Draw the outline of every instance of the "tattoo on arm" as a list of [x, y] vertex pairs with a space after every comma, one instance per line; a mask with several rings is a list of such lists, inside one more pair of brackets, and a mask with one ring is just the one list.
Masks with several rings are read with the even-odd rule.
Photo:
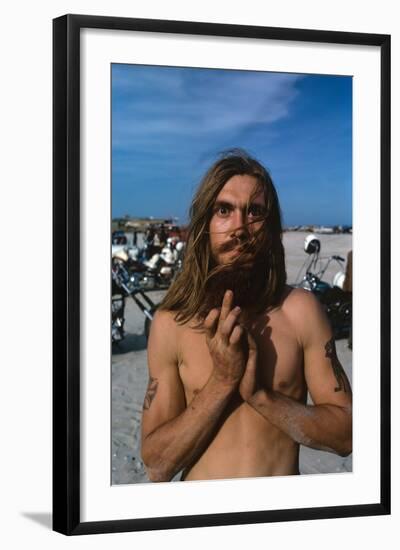
[[346, 381], [345, 374], [343, 368], [338, 359], [336, 352], [335, 340], [333, 336], [325, 345], [325, 355], [330, 359], [333, 372], [337, 381], [338, 386], [334, 388], [334, 391], [337, 392], [342, 390], [346, 393]]
[[158, 381], [157, 379], [150, 376], [148, 386], [144, 400], [143, 409], [147, 411], [150, 407], [152, 402], [155, 397], [157, 391], [158, 385]]

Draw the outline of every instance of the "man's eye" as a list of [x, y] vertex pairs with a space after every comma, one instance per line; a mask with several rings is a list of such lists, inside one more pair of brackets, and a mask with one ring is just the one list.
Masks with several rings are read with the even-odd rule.
[[248, 211], [248, 214], [254, 217], [262, 217], [264, 214], [264, 208], [261, 206], [253, 205], [252, 207], [251, 205]]
[[219, 206], [217, 210], [217, 213], [221, 216], [225, 216], [229, 215], [229, 208], [225, 206]]

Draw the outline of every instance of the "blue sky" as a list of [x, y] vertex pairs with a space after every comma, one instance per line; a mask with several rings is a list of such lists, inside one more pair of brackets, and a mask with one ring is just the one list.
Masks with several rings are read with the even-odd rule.
[[294, 74], [113, 64], [112, 69], [112, 217], [133, 216], [178, 217], [180, 223], [185, 223], [191, 198], [203, 174], [223, 150], [237, 147], [244, 148], [267, 167], [278, 190], [285, 225], [302, 224], [352, 224], [352, 77]]

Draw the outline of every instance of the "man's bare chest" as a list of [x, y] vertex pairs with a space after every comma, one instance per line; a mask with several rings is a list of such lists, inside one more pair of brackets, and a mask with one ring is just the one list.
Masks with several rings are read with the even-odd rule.
[[[305, 394], [305, 384], [303, 370], [303, 351], [290, 324], [286, 323], [284, 318], [275, 315], [275, 318], [265, 318], [253, 323], [250, 328], [258, 348], [258, 372], [260, 384], [265, 388], [275, 390], [300, 400]], [[186, 394], [188, 400], [207, 383], [213, 367], [205, 336], [202, 332], [185, 327], [181, 332], [179, 340], [179, 370]]]

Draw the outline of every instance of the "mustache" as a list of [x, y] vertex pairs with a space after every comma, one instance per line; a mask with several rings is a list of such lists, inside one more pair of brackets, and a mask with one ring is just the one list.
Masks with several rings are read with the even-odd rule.
[[229, 252], [233, 250], [237, 250], [242, 256], [256, 255], [260, 252], [263, 244], [263, 240], [260, 235], [256, 235], [249, 237], [234, 237], [224, 242], [219, 245], [217, 251], [219, 254]]
[[233, 238], [219, 245], [218, 250], [219, 253], [222, 253], [229, 252], [235, 249], [239, 248], [241, 252], [242, 251], [246, 251], [244, 250], [247, 249], [249, 245], [249, 241], [244, 241], [237, 237], [238, 238]]

